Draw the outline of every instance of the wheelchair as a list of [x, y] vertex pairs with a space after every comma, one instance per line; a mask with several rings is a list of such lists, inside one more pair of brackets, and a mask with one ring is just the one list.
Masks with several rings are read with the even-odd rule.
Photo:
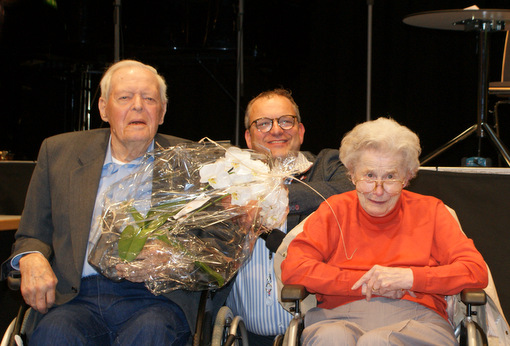
[[[20, 307], [16, 316], [10, 324], [7, 329], [1, 341], [0, 346], [8, 346], [23, 345], [26, 341], [25, 335], [26, 329], [28, 322], [33, 316], [32, 311], [28, 305], [23, 302]], [[20, 273], [18, 271], [14, 271], [8, 274], [7, 283], [8, 287], [12, 290], [19, 290], [21, 279]]]
[[[477, 312], [473, 307], [487, 304], [487, 296], [483, 289], [464, 289], [459, 296], [462, 302], [466, 307], [466, 313], [464, 319], [456, 327], [454, 331], [460, 346], [470, 346], [481, 345], [485, 346], [489, 345], [488, 339], [485, 331], [476, 320]], [[301, 309], [300, 305], [302, 300], [308, 297], [309, 295], [304, 286], [300, 285], [285, 285], [282, 290], [281, 297], [281, 301], [293, 303], [293, 305], [290, 309], [294, 316], [289, 325], [283, 338], [281, 345], [289, 346], [300, 345], [300, 336], [304, 326], [304, 314]]]
[[[447, 310], [454, 333], [461, 346], [486, 345], [510, 345], [510, 328], [503, 313], [489, 267], [489, 285], [484, 289], [465, 289], [458, 295], [446, 297], [447, 303]], [[302, 230], [305, 219], [286, 236], [275, 254], [274, 264], [278, 289], [281, 293], [279, 302], [294, 316], [283, 336], [279, 336], [279, 342], [277, 346], [289, 346], [300, 345], [300, 338], [304, 325], [304, 315], [308, 310], [316, 305], [315, 295], [309, 294], [303, 285], [283, 285], [280, 266], [286, 256], [287, 248], [290, 243]], [[458, 220], [455, 211], [447, 206], [450, 213]]]
[[[248, 346], [248, 336], [246, 328], [242, 319], [240, 316], [234, 316], [231, 310], [225, 306], [221, 307], [214, 320], [212, 318], [212, 313], [208, 308], [208, 301], [212, 293], [211, 291], [202, 291], [199, 304], [196, 325], [196, 330], [191, 341], [191, 346], [228, 346], [232, 345], [239, 346]], [[1, 341], [0, 346], [21, 346], [27, 343], [27, 338], [26, 333], [29, 326], [33, 325], [34, 314], [31, 308], [23, 302], [20, 307], [16, 316], [8, 327]], [[21, 279], [19, 272], [12, 270], [7, 279], [8, 287], [12, 290], [19, 290]]]
[[202, 291], [197, 318], [196, 329], [192, 343], [193, 346], [248, 346], [248, 334], [243, 319], [239, 316], [234, 316], [230, 308], [226, 306], [221, 307], [213, 322], [211, 312], [206, 309], [207, 301], [211, 291]]

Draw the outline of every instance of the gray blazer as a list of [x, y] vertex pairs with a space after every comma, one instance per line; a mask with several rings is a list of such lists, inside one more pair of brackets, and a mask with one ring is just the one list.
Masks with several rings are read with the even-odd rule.
[[[95, 201], [109, 137], [111, 131], [107, 128], [94, 130], [61, 134], [46, 139], [42, 144], [27, 194], [26, 201], [11, 257], [2, 264], [2, 280], [6, 277], [11, 268], [10, 261], [13, 256], [26, 251], [39, 251], [49, 260], [58, 280], [56, 296], [56, 305], [64, 304], [74, 298], [79, 292], [82, 272]], [[193, 292], [178, 290], [165, 295], [178, 304], [185, 313], [192, 331], [194, 330], [200, 292]], [[166, 147], [189, 141], [184, 139], [166, 135], [156, 134], [155, 143]]]

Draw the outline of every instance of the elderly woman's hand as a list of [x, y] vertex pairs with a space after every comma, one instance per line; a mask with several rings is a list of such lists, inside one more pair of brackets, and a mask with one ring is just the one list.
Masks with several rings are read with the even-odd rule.
[[412, 270], [409, 268], [387, 267], [375, 265], [356, 282], [351, 289], [356, 290], [361, 287], [362, 289], [362, 294], [366, 295], [367, 302], [371, 299], [372, 295], [376, 295], [394, 299], [399, 299], [403, 297], [407, 291], [410, 295], [415, 296], [411, 289], [414, 279]]

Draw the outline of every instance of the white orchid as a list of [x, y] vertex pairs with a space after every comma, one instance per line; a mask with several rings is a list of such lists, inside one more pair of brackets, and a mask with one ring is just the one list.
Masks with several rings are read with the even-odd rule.
[[201, 183], [208, 183], [215, 188], [223, 188], [229, 186], [251, 182], [266, 179], [269, 171], [268, 165], [261, 161], [251, 159], [251, 154], [236, 147], [230, 147], [227, 150], [224, 158], [218, 159], [215, 163], [204, 165], [200, 170]]
[[209, 183], [214, 189], [226, 188], [226, 193], [230, 194], [231, 198], [231, 203], [235, 205], [245, 206], [251, 201], [258, 201], [261, 208], [260, 212], [262, 224], [268, 227], [274, 228], [282, 224], [287, 212], [288, 201], [287, 190], [282, 186], [283, 179], [273, 177], [267, 164], [260, 160], [252, 159], [251, 153], [235, 147], [231, 147], [227, 149], [224, 158], [219, 159], [214, 163], [203, 166], [200, 170], [201, 183]]
[[227, 187], [231, 184], [230, 179], [229, 171], [230, 167], [228, 162], [225, 159], [221, 158], [214, 163], [205, 165], [200, 169], [200, 183], [208, 183], [214, 188], [219, 189]]
[[268, 187], [266, 183], [254, 183], [250, 184], [234, 185], [227, 190], [231, 195], [231, 203], [235, 205], [245, 206], [251, 201], [255, 200], [256, 201], [261, 200], [269, 191]]
[[270, 229], [276, 228], [280, 226], [284, 221], [287, 215], [288, 211], [288, 191], [280, 181], [274, 181], [272, 188], [265, 196], [262, 200], [260, 204], [261, 210], [260, 214], [261, 216], [263, 225]]
[[251, 157], [251, 153], [236, 147], [229, 147], [225, 155], [225, 159], [231, 163], [234, 170], [236, 174], [251, 174], [256, 175], [261, 174], [265, 174], [269, 172], [269, 166], [265, 163], [259, 160], [253, 160]]

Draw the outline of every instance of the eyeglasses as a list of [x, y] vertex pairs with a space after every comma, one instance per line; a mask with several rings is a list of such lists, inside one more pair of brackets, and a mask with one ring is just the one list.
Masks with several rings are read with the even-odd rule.
[[293, 115], [284, 115], [274, 119], [266, 118], [260, 118], [254, 121], [250, 124], [250, 128], [254, 124], [258, 131], [265, 133], [269, 132], [273, 127], [274, 121], [276, 120], [279, 127], [283, 130], [288, 130], [292, 128], [295, 124], [297, 116]]
[[394, 179], [381, 179], [381, 180], [366, 178], [362, 178], [354, 182], [355, 186], [356, 186], [356, 190], [362, 193], [369, 193], [375, 190], [379, 184], [383, 187], [384, 191], [391, 195], [395, 195], [401, 192], [404, 186], [404, 182], [400, 180]]

